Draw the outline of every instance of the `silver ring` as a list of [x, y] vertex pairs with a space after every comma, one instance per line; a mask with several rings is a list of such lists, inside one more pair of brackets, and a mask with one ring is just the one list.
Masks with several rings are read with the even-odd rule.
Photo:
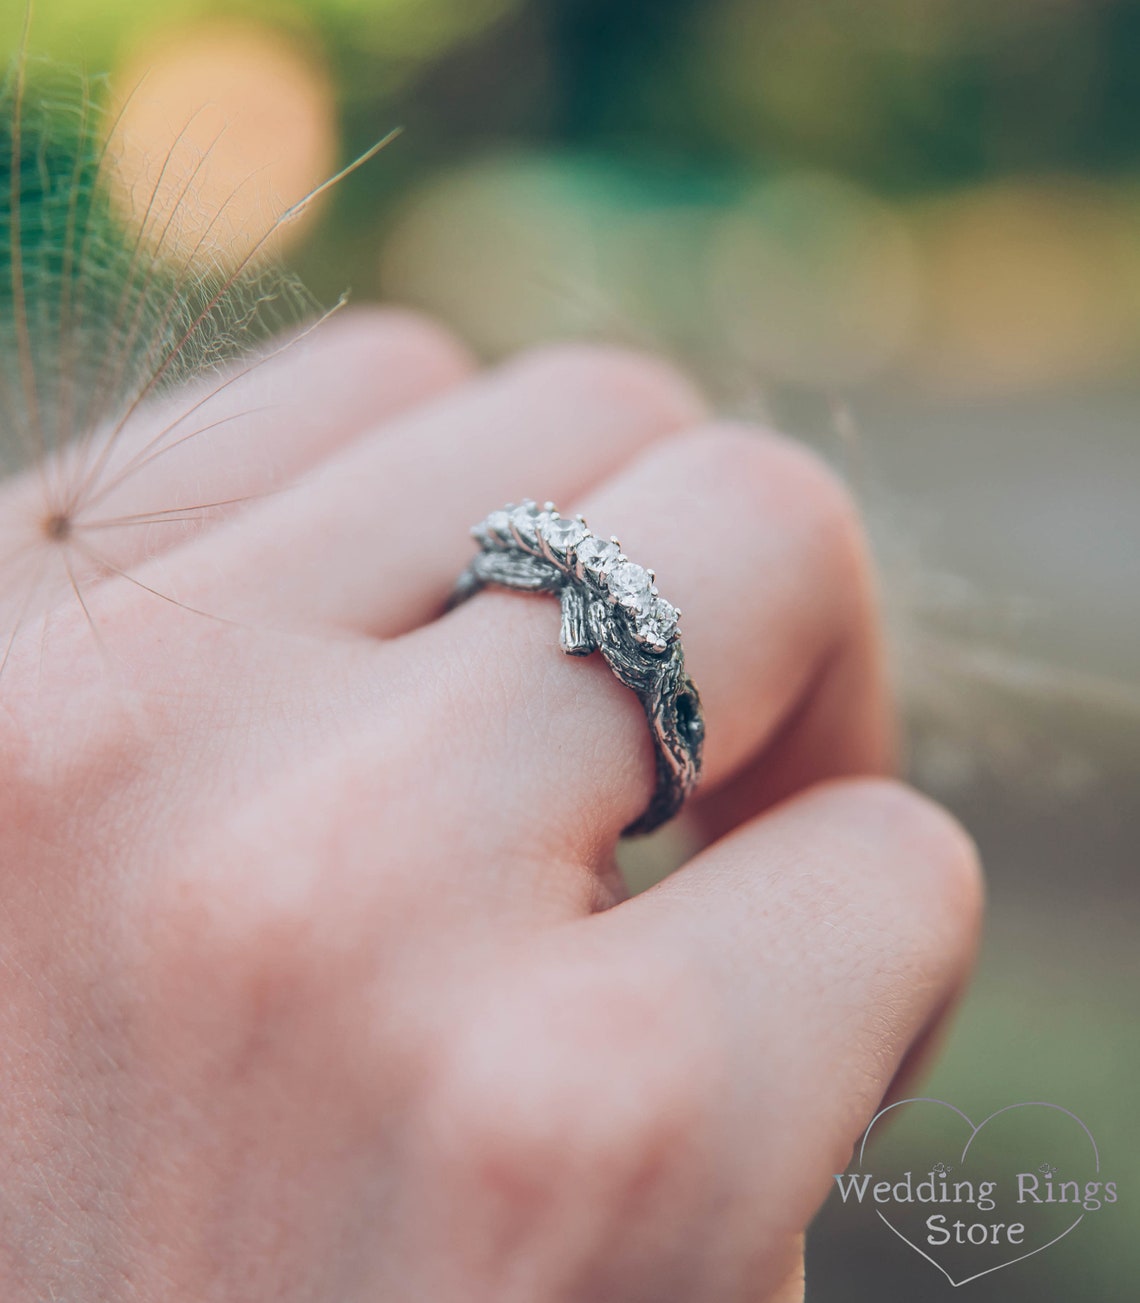
[[561, 603], [561, 647], [568, 655], [585, 656], [599, 650], [618, 679], [637, 694], [647, 717], [656, 752], [657, 786], [646, 812], [622, 830], [623, 837], [648, 832], [676, 815], [699, 778], [705, 727], [697, 688], [686, 672], [678, 625], [680, 611], [658, 595], [653, 572], [633, 563], [623, 554], [616, 538], [602, 539], [590, 532], [583, 517], [563, 518], [549, 501], [541, 509], [530, 500], [495, 511], [471, 530], [480, 550], [456, 583], [450, 605], [455, 606], [488, 585], [557, 595]]

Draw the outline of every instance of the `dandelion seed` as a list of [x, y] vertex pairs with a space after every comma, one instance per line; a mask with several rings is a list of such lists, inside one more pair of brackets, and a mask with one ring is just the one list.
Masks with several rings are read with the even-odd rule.
[[[177, 599], [134, 577], [115, 551], [117, 533], [166, 528], [172, 540], [187, 526], [248, 502], [248, 494], [213, 494], [210, 501], [171, 501], [171, 488], [150, 475], [157, 461], [208, 432], [239, 436], [254, 412], [218, 412], [219, 397], [292, 346], [327, 318], [301, 284], [269, 257], [277, 235], [307, 214], [313, 203], [386, 143], [284, 210], [237, 254], [220, 239], [242, 184], [203, 221], [197, 190], [211, 147], [192, 157], [193, 114], [157, 168], [151, 187], [122, 188], [123, 160], [130, 148], [120, 129], [131, 100], [111, 115], [107, 84], [30, 59], [24, 50], [13, 64], [0, 92], [0, 473], [8, 477], [0, 486], [0, 675], [26, 624], [39, 618], [45, 639], [51, 611], [67, 600], [77, 603], [97, 642], [100, 638], [89, 592], [97, 583], [127, 581], [170, 602]], [[162, 484], [153, 503], [139, 500], [155, 482]], [[130, 486], [129, 510], [117, 499]]]

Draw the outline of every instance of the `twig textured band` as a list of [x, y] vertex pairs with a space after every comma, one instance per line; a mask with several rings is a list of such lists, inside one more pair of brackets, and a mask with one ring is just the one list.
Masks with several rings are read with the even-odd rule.
[[686, 672], [678, 625], [680, 611], [658, 595], [652, 572], [628, 560], [616, 540], [595, 537], [581, 517], [563, 518], [550, 502], [541, 509], [530, 500], [494, 512], [472, 530], [480, 549], [455, 586], [453, 606], [488, 585], [557, 595], [561, 603], [561, 648], [569, 655], [585, 656], [599, 650], [618, 679], [639, 695], [656, 748], [657, 788], [646, 811], [622, 831], [624, 836], [648, 832], [675, 815], [696, 783], [700, 770], [704, 728], [698, 691]]

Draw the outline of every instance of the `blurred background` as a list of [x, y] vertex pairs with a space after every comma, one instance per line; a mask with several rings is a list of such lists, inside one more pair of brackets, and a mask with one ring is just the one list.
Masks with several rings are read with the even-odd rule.
[[[979, 839], [990, 875], [991, 910], [979, 976], [927, 1089], [979, 1118], [1008, 1103], [1041, 1098], [1077, 1111], [1095, 1134], [1122, 1200], [1043, 1255], [966, 1287], [977, 1300], [1132, 1299], [1140, 1273], [1139, 1176], [1140, 789], [1140, 4], [1097, 0], [232, 0], [38, 0], [31, 49], [109, 78], [93, 85], [123, 121], [119, 183], [129, 195], [173, 146], [209, 155], [182, 238], [192, 243], [234, 188], [217, 255], [236, 259], [277, 212], [399, 125], [404, 134], [285, 233], [285, 255], [319, 298], [381, 299], [419, 306], [447, 320], [489, 359], [537, 340], [587, 336], [657, 348], [698, 374], [725, 412], [774, 423], [810, 442], [841, 469], [865, 504], [880, 553], [916, 781], [954, 806]], [[898, 1240], [828, 1205], [809, 1239], [809, 1300], [941, 1299], [952, 1287]], [[17, 49], [23, 6], [11, 0], [0, 17], [0, 53]], [[652, 846], [630, 863], [633, 876], [658, 873], [669, 847]]]

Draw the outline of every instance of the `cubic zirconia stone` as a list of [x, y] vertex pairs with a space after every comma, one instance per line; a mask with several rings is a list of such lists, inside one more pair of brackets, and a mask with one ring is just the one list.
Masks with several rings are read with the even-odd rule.
[[581, 542], [587, 537], [588, 531], [581, 521], [544, 514], [540, 519], [538, 527], [544, 537], [554, 551], [564, 553]]
[[537, 546], [538, 540], [536, 530], [536, 516], [532, 504], [524, 504], [513, 509], [510, 513], [510, 520], [522, 540], [532, 546]]
[[511, 539], [509, 514], [504, 510], [493, 511], [486, 519], [485, 526], [488, 532], [504, 540]]
[[594, 537], [589, 537], [582, 541], [577, 548], [577, 557], [582, 570], [599, 579], [617, 564], [620, 553], [619, 548], [611, 542]]
[[643, 614], [639, 615], [636, 624], [636, 634], [647, 642], [655, 644], [663, 644], [668, 642], [677, 629], [677, 609], [663, 599], [658, 598], [652, 600]]
[[616, 567], [609, 575], [608, 582], [609, 591], [624, 607], [636, 611], [647, 610], [652, 598], [650, 576], [644, 568], [631, 562], [624, 562]]
[[671, 632], [676, 626], [678, 622], [678, 615], [677, 608], [663, 598], [656, 598], [652, 613], [660, 625], [666, 628]]

